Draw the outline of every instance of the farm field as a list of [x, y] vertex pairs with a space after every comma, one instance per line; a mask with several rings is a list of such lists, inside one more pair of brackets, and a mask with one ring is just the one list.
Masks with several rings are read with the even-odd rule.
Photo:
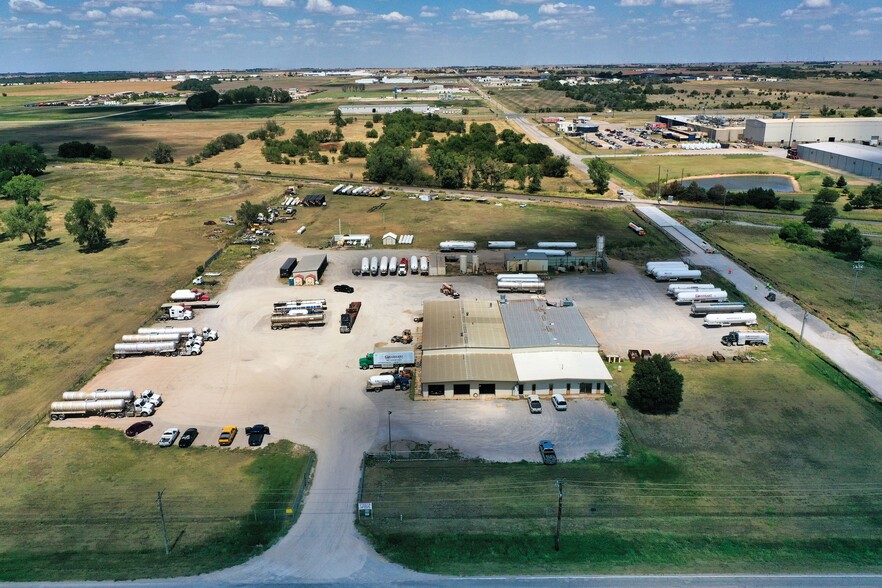
[[[115, 580], [197, 574], [240, 562], [268, 547], [292, 525], [297, 516], [284, 514], [293, 505], [310, 461], [309, 452], [284, 440], [257, 451], [196, 447], [188, 449], [164, 448], [124, 437], [120, 431], [107, 429], [53, 429], [41, 424], [0, 461], [0, 516], [5, 526], [0, 541], [0, 581]], [[171, 550], [165, 557], [156, 501], [157, 492], [161, 490]]]
[[[279, 193], [279, 186], [254, 180], [221, 179], [126, 167], [82, 164], [51, 168], [41, 179], [47, 184], [44, 200], [52, 229], [45, 243], [34, 251], [25, 241], [0, 241], [0, 254], [5, 262], [0, 270], [0, 313], [7, 317], [0, 326], [0, 451], [48, 409], [48, 403], [92, 374], [108, 356], [113, 343], [124, 333], [131, 332], [155, 315], [159, 303], [164, 302], [167, 293], [187, 284], [200, 264], [225, 243], [228, 234], [225, 228], [204, 226], [203, 221], [232, 213], [245, 198], [257, 202]], [[64, 229], [63, 216], [77, 196], [113, 202], [120, 214], [108, 234], [113, 246], [97, 253], [83, 254]], [[11, 203], [2, 200], [0, 207], [5, 208]]]
[[[384, 556], [420, 571], [456, 575], [603, 573], [739, 573], [878, 572], [882, 545], [880, 524], [873, 498], [881, 468], [873, 457], [882, 447], [882, 411], [842, 376], [806, 350], [799, 351], [794, 339], [772, 326], [772, 349], [750, 351], [758, 363], [676, 362], [685, 379], [683, 406], [677, 415], [667, 417], [643, 416], [628, 408], [622, 396], [632, 366], [616, 374], [611, 401], [624, 419], [625, 454], [614, 458], [591, 457], [550, 467], [527, 463], [498, 464], [469, 461], [370, 461], [363, 499], [374, 504], [373, 516], [359, 527]], [[561, 552], [553, 551], [557, 505], [557, 480], [564, 480]]]
[[527, 109], [532, 112], [540, 108], [548, 108], [550, 113], [558, 109], [565, 109], [578, 108], [582, 112], [589, 112], [590, 106], [566, 96], [564, 92], [536, 88], [493, 88], [487, 90], [493, 92], [494, 97], [501, 100], [517, 112], [523, 112]]

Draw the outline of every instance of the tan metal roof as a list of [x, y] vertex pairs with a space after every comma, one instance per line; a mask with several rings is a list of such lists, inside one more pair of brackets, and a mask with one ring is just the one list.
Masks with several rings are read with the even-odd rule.
[[474, 382], [517, 383], [517, 372], [510, 352], [496, 353], [478, 353], [471, 351], [462, 352], [439, 352], [423, 355], [421, 380], [423, 383]]
[[508, 340], [497, 301], [488, 300], [480, 301], [450, 300], [448, 301], [425, 301], [424, 308], [423, 350], [468, 348], [475, 349], [508, 349]]

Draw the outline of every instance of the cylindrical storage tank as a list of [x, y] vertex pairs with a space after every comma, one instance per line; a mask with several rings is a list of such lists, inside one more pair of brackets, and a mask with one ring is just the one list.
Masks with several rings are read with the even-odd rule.
[[422, 256], [419, 261], [420, 269], [420, 275], [429, 275], [429, 262], [427, 256]]
[[672, 261], [657, 261], [647, 262], [645, 265], [646, 273], [648, 274], [652, 273], [653, 269], [660, 267], [667, 267], [688, 269], [688, 265], [684, 262], [677, 260]]
[[516, 281], [523, 282], [532, 281], [536, 282], [541, 281], [538, 274], [522, 273], [515, 273], [511, 274], [497, 274], [497, 281]]
[[690, 280], [697, 281], [701, 279], [702, 275], [700, 270], [663, 270], [655, 270], [653, 275], [657, 281], [667, 281]]
[[394, 385], [394, 376], [390, 375], [380, 375], [378, 376], [371, 376], [368, 380], [369, 384], [376, 386], [389, 386]]
[[130, 390], [101, 390], [92, 392], [72, 391], [63, 392], [62, 400], [67, 401], [102, 400], [125, 400], [130, 401], [134, 400], [134, 392]]
[[726, 326], [738, 324], [742, 324], [749, 325], [756, 324], [756, 315], [753, 313], [730, 313], [726, 314], [708, 314], [704, 319], [704, 324], [708, 326]]
[[676, 301], [678, 304], [695, 302], [699, 301], [718, 302], [724, 302], [728, 300], [728, 295], [726, 291], [720, 290], [699, 290], [695, 291], [680, 292], [676, 296]]
[[525, 252], [530, 253], [542, 253], [549, 257], [562, 257], [567, 255], [567, 251], [560, 249], [529, 249]]
[[52, 402], [50, 408], [51, 412], [88, 412], [111, 411], [121, 411], [125, 409], [126, 404], [126, 400], [120, 399], [115, 399], [111, 400], [94, 400], [72, 401], [60, 401]]
[[670, 284], [667, 288], [667, 294], [674, 296], [680, 292], [703, 290], [715, 290], [719, 288], [712, 284]]
[[577, 248], [577, 242], [538, 242], [537, 247], [541, 249], [573, 249]]
[[384, 276], [388, 274], [389, 259], [387, 256], [383, 256], [380, 261], [379, 271], [380, 275]]
[[398, 258], [396, 256], [392, 256], [389, 261], [389, 275], [393, 276], [397, 275], [398, 262]]
[[743, 311], [746, 305], [743, 303], [736, 302], [730, 303], [709, 303], [693, 302], [691, 309], [691, 314], [696, 315], [703, 315], [721, 313], [737, 313]]
[[411, 256], [410, 261], [410, 270], [411, 274], [417, 274], [419, 270], [419, 262], [417, 256], [413, 255], [415, 256]]
[[488, 241], [488, 249], [511, 249], [516, 248], [516, 241]]
[[145, 334], [125, 335], [122, 337], [122, 341], [127, 343], [142, 342], [178, 342], [181, 338], [181, 334], [175, 333], [169, 333], [167, 334]]
[[439, 244], [440, 251], [459, 251], [474, 252], [476, 249], [476, 241], [444, 241]]
[[139, 328], [137, 332], [139, 334], [179, 334], [185, 337], [191, 335], [196, 335], [196, 330], [192, 327], [161, 327], [157, 328]]
[[114, 345], [114, 352], [149, 352], [172, 351], [176, 349], [177, 345], [173, 342], [155, 342], [151, 343], [118, 343]]
[[596, 257], [599, 259], [603, 257], [605, 253], [605, 236], [599, 234], [596, 239]]
[[177, 290], [169, 297], [173, 301], [192, 301], [196, 300], [197, 296], [195, 293], [189, 290]]

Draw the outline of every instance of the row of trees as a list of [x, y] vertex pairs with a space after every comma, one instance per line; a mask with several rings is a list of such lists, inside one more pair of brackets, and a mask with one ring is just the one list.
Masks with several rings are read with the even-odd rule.
[[817, 240], [815, 232], [808, 221], [799, 223], [788, 223], [781, 228], [778, 235], [780, 239], [792, 243], [813, 247], [820, 247], [851, 260], [862, 259], [873, 243], [867, 238], [862, 236], [859, 230], [850, 223], [840, 227], [832, 227], [827, 229], [822, 233], [821, 240]]
[[221, 94], [219, 101], [220, 104], [245, 104], [268, 103], [288, 103], [292, 101], [290, 94], [285, 90], [272, 88], [268, 86], [260, 87], [254, 85], [250, 85], [242, 88], [232, 89]]
[[728, 192], [724, 186], [717, 184], [708, 189], [704, 189], [694, 181], [687, 184], [677, 180], [660, 185], [656, 182], [648, 183], [643, 192], [647, 198], [655, 198], [657, 195], [666, 199], [671, 195], [675, 200], [694, 202], [706, 202], [720, 205], [733, 206], [753, 206], [757, 208], [768, 210], [778, 208], [785, 210], [795, 210], [799, 208], [799, 204], [795, 200], [782, 201], [772, 189], [753, 188], [743, 192]]
[[333, 130], [329, 129], [322, 129], [308, 133], [299, 128], [289, 139], [282, 140], [267, 138], [261, 152], [267, 161], [274, 163], [285, 163], [286, 159], [294, 158], [300, 156], [305, 156], [307, 160], [322, 163], [328, 163], [328, 157], [320, 153], [320, 148], [323, 143], [335, 142], [343, 140], [342, 130], [338, 127]]
[[97, 160], [108, 160], [112, 158], [112, 153], [110, 149], [103, 145], [96, 145], [89, 142], [71, 141], [60, 144], [58, 148], [58, 156], [62, 158], [89, 158]]
[[607, 109], [620, 111], [639, 110], [654, 110], [667, 108], [672, 105], [666, 101], [650, 102], [646, 88], [642, 84], [632, 81], [622, 81], [617, 83], [565, 85], [559, 84], [559, 79], [553, 76], [539, 83], [540, 87], [547, 90], [563, 91], [567, 97], [583, 102], [591, 106], [591, 110], [597, 111]]

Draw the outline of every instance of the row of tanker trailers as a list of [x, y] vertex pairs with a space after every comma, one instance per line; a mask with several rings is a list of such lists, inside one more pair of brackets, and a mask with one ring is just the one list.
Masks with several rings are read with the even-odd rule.
[[278, 330], [293, 327], [300, 327], [305, 326], [310, 327], [323, 326], [325, 322], [325, 312], [327, 308], [327, 301], [323, 298], [313, 300], [299, 300], [274, 303], [270, 319], [271, 330]]
[[115, 390], [99, 389], [91, 392], [77, 391], [68, 391], [63, 393], [61, 401], [52, 402], [50, 406], [50, 420], [62, 420], [72, 417], [102, 416], [110, 418], [139, 417], [152, 416], [158, 406], [162, 405], [162, 399], [160, 395], [151, 390], [144, 390], [138, 398], [132, 390]]
[[362, 258], [360, 267], [353, 269], [353, 274], [360, 276], [405, 276], [409, 274], [414, 275], [419, 274], [425, 276], [429, 275], [429, 262], [428, 257], [424, 256], [419, 257], [414, 255], [410, 257], [409, 263], [407, 257], [387, 256], [375, 256]]
[[128, 357], [153, 355], [164, 356], [193, 356], [202, 354], [203, 342], [217, 340], [218, 336], [217, 332], [207, 327], [203, 328], [199, 333], [193, 327], [161, 327], [157, 328], [140, 328], [137, 334], [124, 335], [121, 342], [114, 345], [113, 356], [116, 360]]
[[[667, 294], [679, 305], [689, 304], [692, 316], [703, 317], [704, 327], [754, 326], [758, 324], [756, 313], [745, 312], [746, 304], [742, 302], [729, 301], [727, 292], [712, 284], [686, 283], [670, 283], [667, 288]], [[691, 270], [685, 263], [677, 261], [665, 261], [663, 262], [646, 262], [646, 273], [658, 281], [679, 282], [683, 280], [701, 280], [701, 270]], [[770, 335], [764, 331], [731, 331], [720, 340], [725, 345], [768, 345]], [[694, 272], [698, 274], [696, 279]]]

